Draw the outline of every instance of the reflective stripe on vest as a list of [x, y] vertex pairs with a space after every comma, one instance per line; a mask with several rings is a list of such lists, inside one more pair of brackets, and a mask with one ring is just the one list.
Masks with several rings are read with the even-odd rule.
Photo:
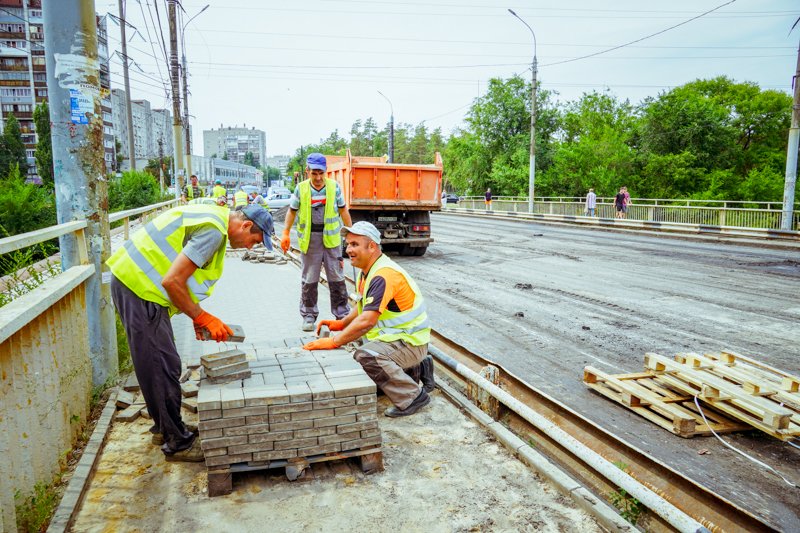
[[[325, 178], [326, 200], [324, 213], [323, 244], [325, 248], [335, 248], [341, 245], [341, 238], [340, 231], [342, 226], [336, 203], [336, 180]], [[305, 180], [298, 185], [300, 193], [299, 197], [300, 203], [297, 226], [298, 242], [301, 252], [306, 253], [310, 242], [311, 210], [311, 180]]]
[[409, 285], [414, 293], [415, 297], [413, 306], [408, 311], [392, 312], [387, 309], [381, 313], [375, 326], [365, 336], [370, 341], [375, 340], [386, 342], [401, 340], [411, 345], [418, 346], [429, 343], [431, 329], [427, 314], [427, 307], [419, 288], [413, 279], [398, 265], [383, 253], [371, 267], [362, 288], [362, 298], [358, 303], [358, 313], [361, 314], [366, 303], [367, 293], [368, 288], [375, 274], [382, 268], [389, 268], [400, 273]]
[[237, 207], [241, 205], [247, 205], [248, 201], [247, 193], [243, 191], [237, 191], [234, 196], [234, 207]]
[[187, 229], [204, 224], [211, 225], [223, 234], [223, 241], [207, 266], [199, 268], [186, 280], [190, 296], [194, 302], [199, 302], [211, 295], [215, 284], [222, 274], [227, 236], [229, 210], [225, 207], [197, 204], [175, 208], [161, 215], [147, 224], [109, 258], [107, 264], [115, 276], [142, 299], [168, 307], [171, 315], [177, 314], [178, 310], [172, 303], [162, 285], [163, 278], [183, 248]]

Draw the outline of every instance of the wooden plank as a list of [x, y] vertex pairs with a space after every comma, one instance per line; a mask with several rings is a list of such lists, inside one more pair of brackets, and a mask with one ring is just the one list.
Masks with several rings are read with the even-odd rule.
[[690, 393], [701, 397], [710, 403], [728, 401], [732, 403], [741, 410], [747, 411], [775, 430], [784, 430], [788, 428], [793, 411], [782, 407], [771, 400], [746, 394], [738, 386], [707, 372], [697, 370], [661, 355], [649, 352], [645, 356], [645, 367], [658, 373], [667, 373], [693, 385], [694, 389]]
[[683, 364], [689, 365], [693, 368], [706, 370], [719, 377], [726, 378], [739, 384], [746, 393], [759, 396], [767, 396], [775, 394], [777, 390], [774, 383], [770, 383], [748, 373], [744, 370], [735, 366], [728, 366], [719, 362], [695, 353], [680, 353], [675, 355], [675, 360]]
[[95, 272], [95, 265], [83, 265], [73, 267], [53, 278], [47, 280], [40, 286], [14, 300], [0, 309], [0, 343], [4, 342], [12, 335], [21, 329], [69, 293]]

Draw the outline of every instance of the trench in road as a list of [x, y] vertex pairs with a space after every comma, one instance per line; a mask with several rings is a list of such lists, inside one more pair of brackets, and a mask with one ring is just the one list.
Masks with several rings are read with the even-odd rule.
[[[640, 371], [645, 350], [671, 355], [680, 351], [714, 351], [729, 349], [752, 355], [792, 373], [798, 373], [800, 334], [796, 324], [800, 314], [800, 254], [792, 250], [773, 250], [536, 224], [435, 216], [432, 223], [435, 241], [424, 258], [395, 257], [414, 276], [428, 297], [434, 328], [468, 348], [504, 365], [518, 376], [629, 441], [746, 508], [756, 510], [787, 529], [797, 523], [800, 498], [781, 481], [707, 438], [680, 439], [617, 405], [588, 391], [581, 382], [583, 365], [591, 364], [613, 373]], [[756, 432], [724, 437], [752, 455], [800, 479], [798, 450]], [[696, 455], [702, 449], [711, 449], [711, 455]]]

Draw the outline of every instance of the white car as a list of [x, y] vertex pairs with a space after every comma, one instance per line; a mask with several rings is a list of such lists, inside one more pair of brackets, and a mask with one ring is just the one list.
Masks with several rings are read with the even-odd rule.
[[291, 200], [291, 193], [274, 193], [266, 197], [267, 203], [270, 211], [274, 211], [282, 208], [289, 205]]

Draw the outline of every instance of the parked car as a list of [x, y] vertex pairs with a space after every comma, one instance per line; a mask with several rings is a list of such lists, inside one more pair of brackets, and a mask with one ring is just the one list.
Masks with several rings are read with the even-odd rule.
[[291, 200], [291, 193], [274, 193], [266, 197], [267, 203], [270, 211], [274, 211], [282, 208], [288, 206]]
[[451, 193], [447, 193], [443, 198], [444, 201], [449, 204], [450, 203], [458, 203], [460, 199], [458, 195]]

